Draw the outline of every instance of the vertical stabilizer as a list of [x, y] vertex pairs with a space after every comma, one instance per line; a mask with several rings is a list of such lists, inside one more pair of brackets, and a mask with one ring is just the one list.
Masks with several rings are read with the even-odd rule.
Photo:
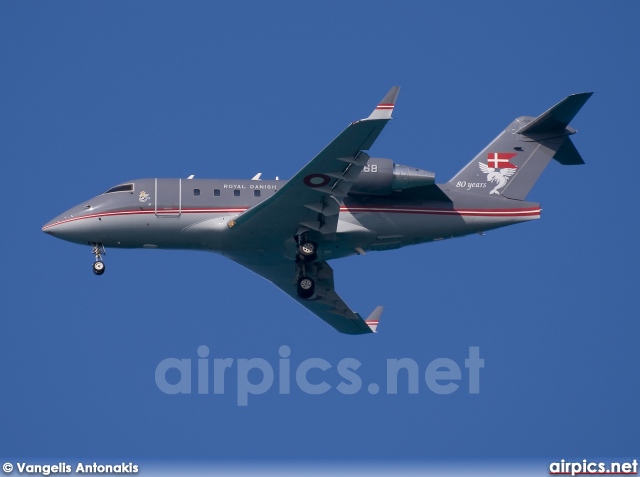
[[577, 131], [567, 126], [593, 93], [580, 93], [569, 96], [536, 118], [523, 116], [516, 119], [492, 142], [446, 184], [447, 189], [487, 195], [500, 195], [509, 199], [524, 200], [552, 157], [564, 165], [585, 164], [569, 136]]

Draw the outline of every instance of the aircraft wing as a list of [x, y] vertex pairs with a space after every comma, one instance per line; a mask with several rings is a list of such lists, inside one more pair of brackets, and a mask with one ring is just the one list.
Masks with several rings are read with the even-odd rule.
[[302, 305], [340, 332], [347, 334], [365, 334], [376, 332], [378, 322], [383, 310], [383, 306], [378, 306], [365, 320], [359, 314], [352, 311], [335, 291], [334, 285], [333, 270], [326, 261], [317, 262], [307, 267], [307, 274], [316, 282], [315, 295], [310, 299], [303, 299], [298, 296], [295, 279], [295, 263], [283, 257], [265, 257], [263, 253], [248, 254], [227, 255], [227, 257], [270, 281]]
[[[319, 239], [321, 251], [323, 240], [335, 240], [341, 203], [367, 163], [369, 156], [363, 152], [371, 147], [391, 117], [399, 89], [393, 86], [369, 117], [351, 124], [290, 180], [285, 183], [275, 194], [228, 222], [230, 240], [246, 243], [246, 249], [241, 253], [226, 256], [269, 280], [301, 304], [339, 331], [348, 334], [361, 334], [374, 332], [383, 307], [376, 308], [366, 321], [351, 310], [336, 292], [334, 286], [333, 271], [326, 261], [318, 260], [304, 264], [304, 274], [315, 282], [315, 292], [311, 298], [300, 298], [297, 290], [298, 266], [296, 262], [297, 248], [293, 237], [309, 233], [316, 234], [314, 241]], [[266, 250], [280, 250], [275, 253], [265, 253]]]
[[313, 230], [329, 238], [336, 233], [340, 204], [367, 163], [369, 156], [363, 152], [372, 146], [391, 116], [400, 87], [393, 87], [387, 94], [369, 117], [351, 124], [279, 190], [272, 196], [243, 213], [228, 224], [231, 229], [251, 229], [253, 233], [258, 233], [262, 230], [268, 230], [272, 233], [284, 233], [289, 237], [300, 231]]

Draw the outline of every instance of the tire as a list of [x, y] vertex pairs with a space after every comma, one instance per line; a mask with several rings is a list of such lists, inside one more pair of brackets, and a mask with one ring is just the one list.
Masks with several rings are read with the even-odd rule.
[[297, 292], [300, 298], [306, 299], [310, 298], [314, 295], [315, 291], [315, 284], [314, 280], [308, 277], [302, 277], [298, 280], [297, 287]]
[[317, 258], [317, 251], [318, 247], [317, 243], [310, 241], [305, 241], [298, 246], [299, 255], [304, 262], [314, 262]]
[[93, 269], [93, 273], [97, 275], [101, 275], [105, 272], [105, 267], [104, 262], [100, 261], [95, 261], [92, 267]]

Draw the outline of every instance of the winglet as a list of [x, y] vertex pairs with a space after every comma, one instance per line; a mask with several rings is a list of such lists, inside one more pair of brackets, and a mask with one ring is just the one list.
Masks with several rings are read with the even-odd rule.
[[381, 316], [384, 309], [384, 306], [377, 306], [373, 311], [366, 319], [365, 322], [369, 327], [373, 333], [377, 333], [377, 327], [379, 323], [380, 316]]
[[391, 119], [391, 117], [395, 104], [399, 91], [399, 86], [393, 86], [389, 91], [376, 108], [366, 120], [381, 119]]

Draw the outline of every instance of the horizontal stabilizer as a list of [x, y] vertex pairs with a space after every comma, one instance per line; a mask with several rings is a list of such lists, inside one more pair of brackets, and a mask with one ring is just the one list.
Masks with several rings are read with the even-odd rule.
[[590, 97], [593, 92], [573, 94], [569, 96], [551, 108], [516, 132], [520, 134], [534, 134], [545, 133], [553, 131], [563, 131]]

